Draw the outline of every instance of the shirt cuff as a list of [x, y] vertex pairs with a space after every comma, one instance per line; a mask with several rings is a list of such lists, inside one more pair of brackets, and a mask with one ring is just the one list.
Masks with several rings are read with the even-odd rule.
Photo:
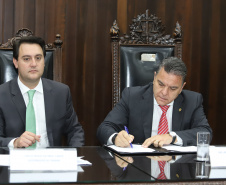
[[14, 141], [18, 138], [15, 138], [11, 140], [8, 145], [9, 148], [14, 148]]
[[112, 145], [113, 144], [112, 140], [113, 136], [117, 134], [118, 133], [113, 133], [115, 134], [112, 134], [109, 138], [107, 142], [107, 145]]
[[183, 141], [176, 133], [171, 131], [171, 132], [176, 134], [177, 140], [177, 142], [173, 143], [176, 145], [183, 146]]

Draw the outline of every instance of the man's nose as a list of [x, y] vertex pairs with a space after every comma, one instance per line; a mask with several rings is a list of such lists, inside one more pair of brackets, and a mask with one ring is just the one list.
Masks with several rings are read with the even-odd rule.
[[31, 63], [32, 66], [36, 66], [37, 62], [36, 62], [35, 58], [32, 58]]
[[165, 95], [169, 94], [168, 93], [168, 88], [166, 87], [165, 86], [162, 90], [162, 94]]

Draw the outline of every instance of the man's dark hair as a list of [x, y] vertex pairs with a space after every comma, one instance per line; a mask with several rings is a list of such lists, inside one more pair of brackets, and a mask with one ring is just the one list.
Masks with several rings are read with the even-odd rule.
[[163, 66], [164, 69], [168, 74], [171, 73], [178, 76], [181, 76], [184, 84], [187, 73], [187, 69], [185, 64], [182, 60], [177, 58], [178, 57], [171, 57], [164, 59], [162, 62], [159, 66], [156, 72], [157, 74]]
[[22, 37], [14, 41], [13, 46], [13, 59], [14, 57], [17, 61], [18, 60], [19, 50], [21, 44], [25, 43], [32, 44], [36, 44], [40, 45], [41, 49], [42, 47], [44, 57], [46, 56], [45, 43], [45, 42], [42, 38], [33, 36], [25, 36], [27, 37]]

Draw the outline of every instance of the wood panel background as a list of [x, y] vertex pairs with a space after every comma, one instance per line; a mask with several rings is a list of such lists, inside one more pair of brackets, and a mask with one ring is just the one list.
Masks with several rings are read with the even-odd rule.
[[111, 109], [111, 56], [109, 30], [116, 18], [122, 34], [128, 32], [128, 24], [130, 24], [133, 17], [149, 9], [151, 14], [155, 14], [161, 18], [166, 27], [166, 33], [171, 34], [177, 20], [181, 24], [183, 31], [183, 59], [188, 68], [188, 73], [186, 89], [194, 90], [203, 94], [204, 102], [204, 109], [214, 133], [212, 144], [226, 144], [226, 105], [226, 51], [226, 39], [225, 35], [226, 31], [226, 0], [107, 0], [4, 0], [0, 0], [0, 42], [5, 43], [7, 39], [13, 37], [17, 30], [21, 28], [28, 28], [33, 31], [35, 35], [43, 37], [48, 42], [53, 42], [56, 33], [60, 33], [63, 41], [63, 79], [64, 83], [70, 86], [73, 99], [74, 106], [80, 121], [84, 128], [85, 132], [86, 145], [100, 145], [96, 138], [96, 129]]

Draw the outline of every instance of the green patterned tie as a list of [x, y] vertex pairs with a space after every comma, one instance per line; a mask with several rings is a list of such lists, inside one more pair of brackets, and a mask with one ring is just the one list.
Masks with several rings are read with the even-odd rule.
[[[32, 132], [32, 133], [36, 134], [36, 122], [34, 109], [33, 104], [33, 97], [36, 91], [34, 90], [29, 90], [28, 93], [29, 98], [29, 102], [27, 106], [26, 113], [26, 131]], [[33, 145], [28, 148], [34, 148], [36, 147], [36, 143], [33, 144]]]

